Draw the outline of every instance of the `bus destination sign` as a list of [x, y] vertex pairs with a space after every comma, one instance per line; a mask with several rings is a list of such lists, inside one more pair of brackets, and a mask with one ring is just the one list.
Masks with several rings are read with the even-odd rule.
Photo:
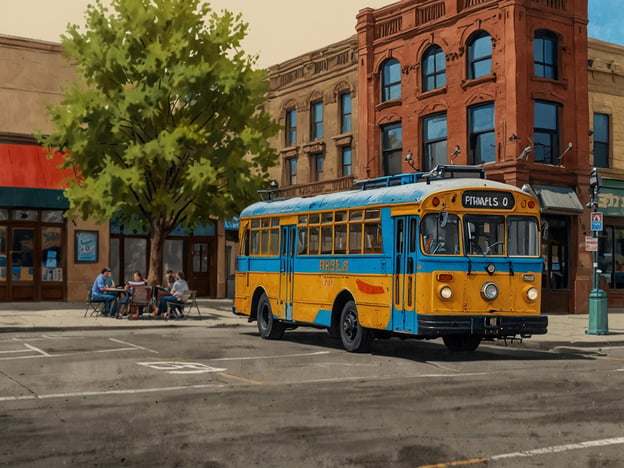
[[508, 192], [500, 192], [479, 190], [481, 191], [465, 191], [462, 197], [462, 204], [464, 208], [479, 209], [501, 209], [508, 210], [513, 209], [515, 202], [512, 194]]

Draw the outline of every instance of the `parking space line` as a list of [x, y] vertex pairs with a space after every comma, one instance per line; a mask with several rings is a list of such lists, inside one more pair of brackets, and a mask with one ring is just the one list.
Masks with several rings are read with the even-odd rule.
[[117, 343], [126, 345], [131, 346], [136, 349], [144, 350], [155, 354], [159, 354], [159, 352], [155, 350], [137, 345], [135, 344], [124, 341], [114, 338], [109, 338], [109, 340]]
[[167, 392], [198, 389], [221, 388], [225, 386], [225, 384], [199, 384], [197, 385], [179, 386], [141, 389], [114, 390], [104, 391], [93, 391], [77, 392], [59, 393], [35, 395], [16, 396], [0, 397], [0, 402], [15, 401], [44, 399], [67, 398], [77, 397], [94, 396], [121, 395]]
[[293, 357], [299, 357], [314, 356], [321, 355], [330, 354], [330, 351], [317, 351], [319, 352], [304, 353], [284, 355], [264, 356], [256, 356], [238, 357], [224, 358], [220, 358], [208, 359], [211, 361], [228, 361], [249, 360], [272, 359], [288, 358]]
[[531, 457], [546, 454], [550, 454], [579, 449], [624, 444], [624, 437], [618, 437], [614, 438], [604, 439], [548, 447], [530, 450], [509, 453], [480, 458], [461, 460], [450, 462], [428, 465], [421, 465], [417, 468], [442, 468], [474, 464], [512, 458]]

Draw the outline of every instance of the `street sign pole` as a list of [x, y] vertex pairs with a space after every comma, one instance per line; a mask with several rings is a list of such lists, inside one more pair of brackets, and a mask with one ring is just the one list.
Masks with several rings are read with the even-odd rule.
[[[608, 334], [608, 300], [606, 292], [600, 288], [598, 264], [598, 250], [592, 252], [592, 289], [589, 295], [589, 326], [586, 334], [601, 335]], [[590, 205], [592, 209], [591, 216], [592, 237], [597, 243], [598, 233], [603, 230], [603, 218], [602, 213], [599, 213], [597, 208], [598, 202], [598, 195], [601, 185], [601, 179], [596, 168], [594, 168], [590, 176]]]

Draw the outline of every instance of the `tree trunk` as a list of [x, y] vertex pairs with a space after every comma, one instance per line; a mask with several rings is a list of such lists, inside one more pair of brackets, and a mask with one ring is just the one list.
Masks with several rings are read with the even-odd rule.
[[160, 284], [167, 286], [163, 282], [163, 270], [162, 272], [163, 259], [164, 245], [166, 237], [166, 233], [159, 227], [152, 226], [152, 234], [150, 238], [150, 250], [149, 267], [147, 280], [148, 284], [154, 286]]

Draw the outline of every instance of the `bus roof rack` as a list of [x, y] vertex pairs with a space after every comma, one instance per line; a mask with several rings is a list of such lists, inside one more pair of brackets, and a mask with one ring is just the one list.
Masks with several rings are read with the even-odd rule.
[[429, 184], [431, 180], [436, 180], [450, 178], [476, 178], [485, 179], [486, 177], [485, 169], [481, 167], [470, 165], [437, 165], [430, 171], [421, 175], [421, 179], [425, 179]]
[[477, 178], [486, 179], [485, 169], [481, 167], [469, 165], [438, 165], [429, 172], [405, 173], [380, 177], [371, 179], [356, 181], [353, 186], [354, 189], [366, 190], [370, 189], [410, 184], [425, 181], [429, 184], [431, 180], [437, 180], [449, 178]]

